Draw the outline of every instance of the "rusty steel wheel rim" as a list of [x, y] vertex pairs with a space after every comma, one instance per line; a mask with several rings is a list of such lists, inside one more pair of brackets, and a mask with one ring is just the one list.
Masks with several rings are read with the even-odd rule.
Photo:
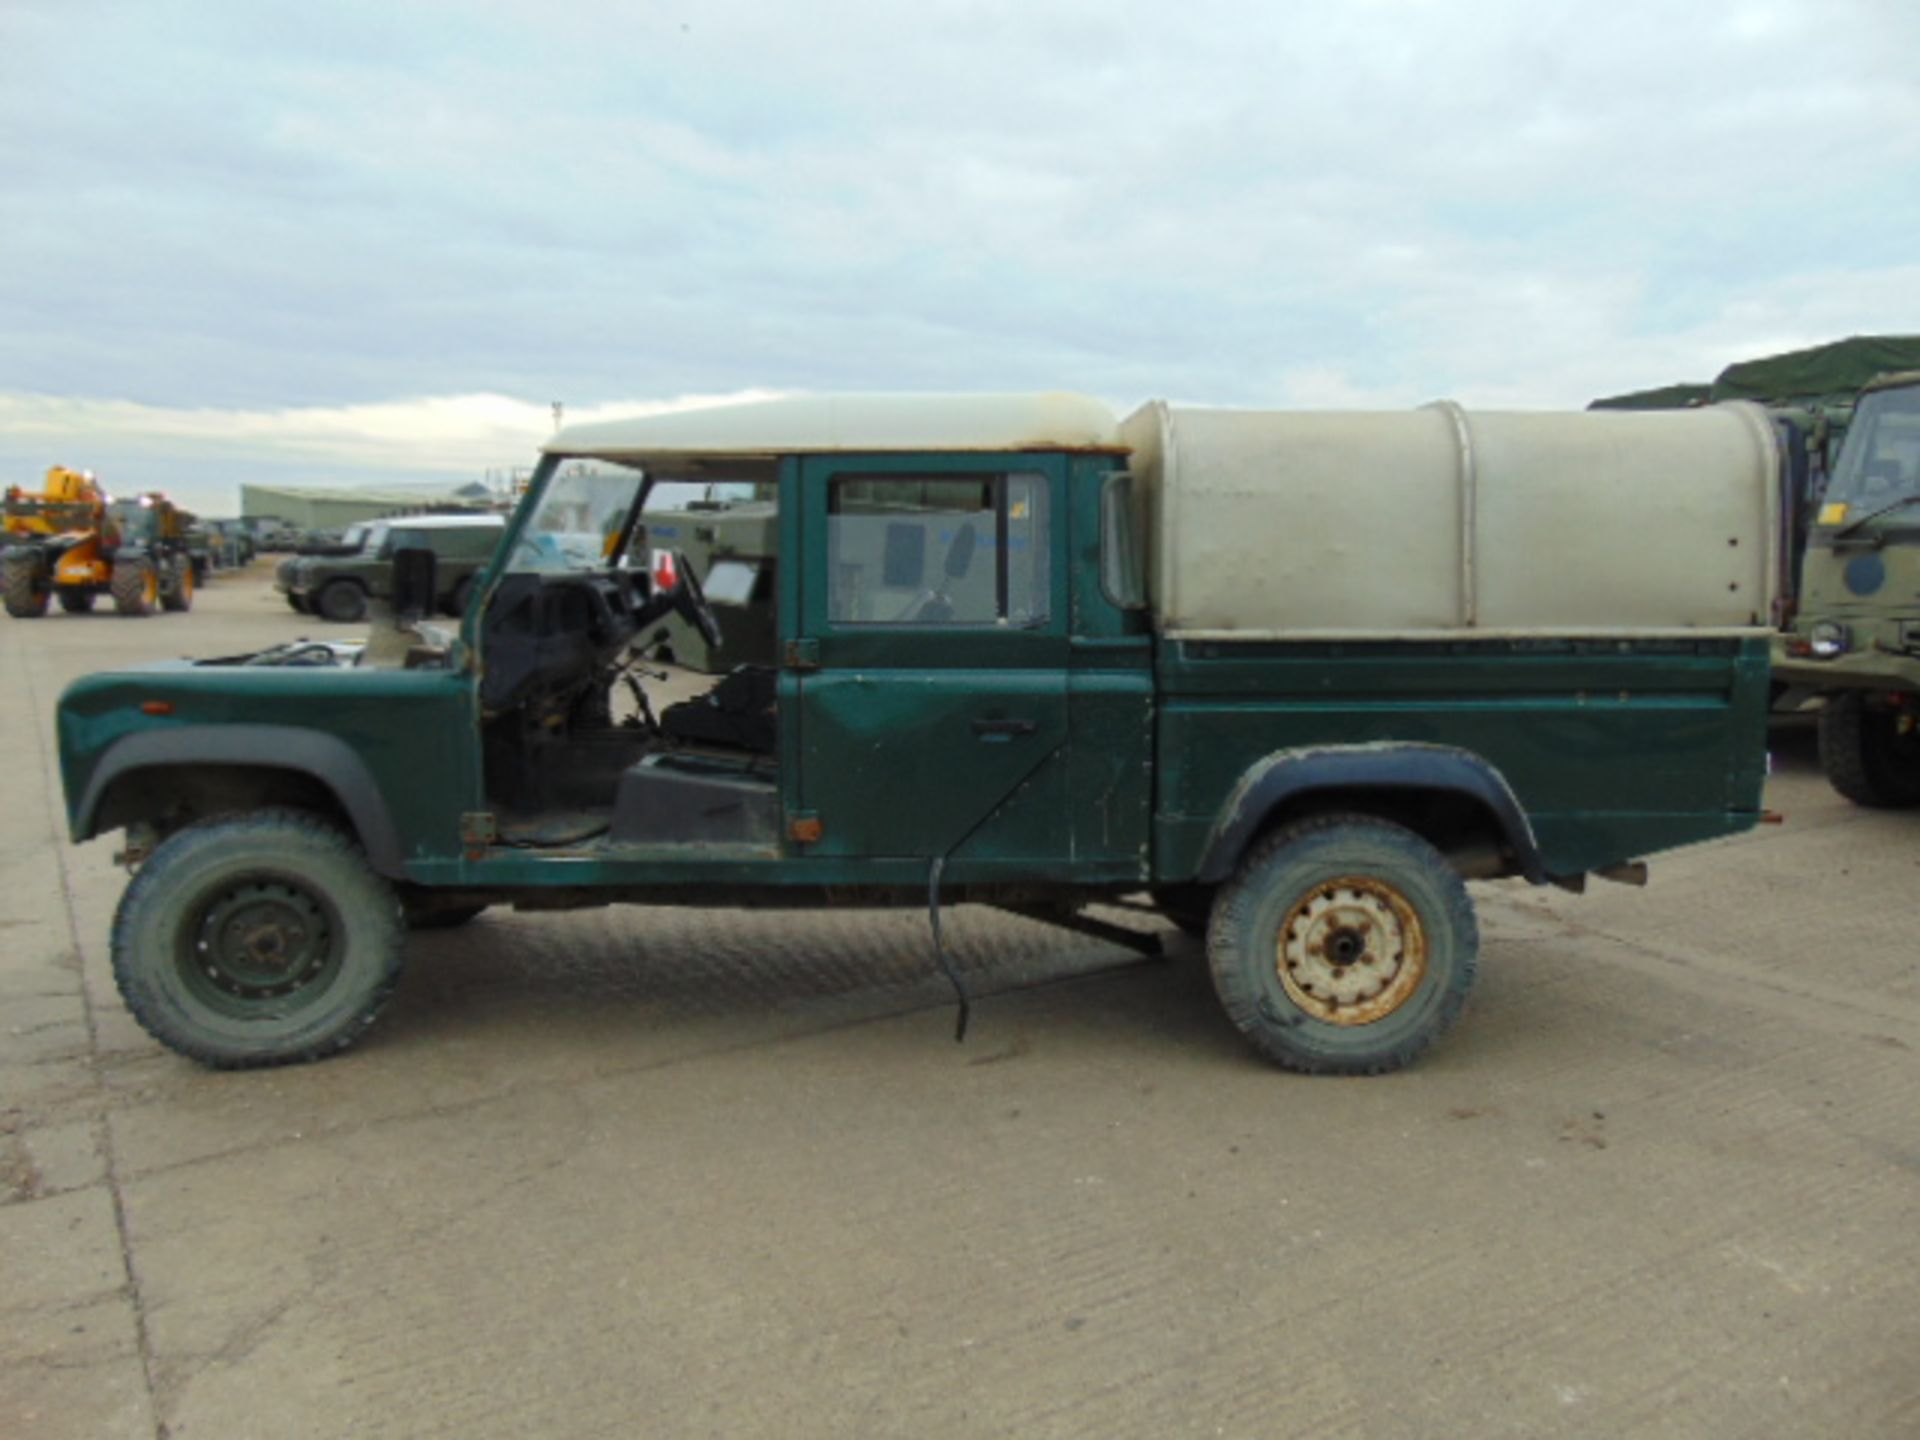
[[1290, 1000], [1312, 1017], [1338, 1026], [1373, 1024], [1400, 1009], [1418, 988], [1427, 968], [1428, 944], [1425, 928], [1410, 902], [1392, 886], [1372, 877], [1346, 876], [1325, 881], [1305, 893], [1286, 914], [1278, 931], [1278, 976]]

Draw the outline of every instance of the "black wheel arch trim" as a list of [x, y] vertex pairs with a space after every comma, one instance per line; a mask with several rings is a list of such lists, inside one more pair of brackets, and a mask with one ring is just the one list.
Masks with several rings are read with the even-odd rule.
[[292, 771], [314, 778], [330, 790], [352, 822], [372, 869], [389, 878], [405, 876], [405, 865], [398, 834], [383, 795], [363, 759], [341, 739], [330, 734], [288, 726], [237, 724], [175, 727], [131, 733], [112, 744], [97, 763], [73, 818], [73, 838], [77, 843], [98, 834], [95, 821], [103, 799], [116, 781], [134, 772], [200, 764]]
[[1457, 795], [1481, 804], [1495, 818], [1523, 876], [1537, 885], [1548, 880], [1530, 821], [1510, 785], [1495, 767], [1474, 752], [1448, 746], [1396, 742], [1390, 743], [1316, 747], [1277, 752], [1250, 767], [1232, 791], [1210, 834], [1196, 879], [1212, 885], [1225, 881], [1272, 812], [1292, 799], [1320, 791], [1381, 789], [1429, 791]]

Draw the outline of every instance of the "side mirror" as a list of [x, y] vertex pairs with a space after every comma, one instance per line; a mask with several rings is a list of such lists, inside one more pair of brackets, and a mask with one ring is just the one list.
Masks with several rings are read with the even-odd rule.
[[436, 605], [437, 587], [437, 558], [435, 552], [426, 548], [407, 548], [396, 551], [392, 560], [392, 606], [396, 619], [405, 622], [418, 621], [433, 613]]

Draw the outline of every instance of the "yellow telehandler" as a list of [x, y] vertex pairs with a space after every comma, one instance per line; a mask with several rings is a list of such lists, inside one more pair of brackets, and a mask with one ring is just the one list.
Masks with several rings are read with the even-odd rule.
[[191, 605], [195, 580], [184, 537], [189, 518], [160, 493], [119, 501], [108, 499], [91, 473], [55, 466], [47, 472], [45, 487], [37, 493], [11, 487], [5, 494], [3, 525], [8, 544], [0, 556], [0, 594], [8, 614], [19, 619], [44, 615], [53, 596], [68, 613], [87, 613], [101, 595], [110, 595], [120, 615], [146, 615], [157, 609], [184, 611]]

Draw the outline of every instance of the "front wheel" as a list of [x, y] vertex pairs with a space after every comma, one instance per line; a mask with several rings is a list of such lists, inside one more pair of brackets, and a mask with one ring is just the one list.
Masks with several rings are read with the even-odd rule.
[[1212, 918], [1208, 947], [1215, 988], [1230, 1019], [1262, 1054], [1286, 1068], [1306, 1073], [1375, 1074], [1402, 1068], [1431, 1045], [1458, 1018], [1475, 975], [1478, 941], [1475, 913], [1460, 876], [1433, 845], [1399, 825], [1355, 814], [1312, 818], [1276, 833], [1257, 845], [1222, 892]]
[[338, 623], [357, 623], [365, 619], [368, 608], [367, 591], [355, 581], [342, 579], [329, 582], [318, 592], [312, 603], [317, 614], [330, 621]]
[[1920, 807], [1920, 716], [1909, 710], [1871, 705], [1863, 692], [1849, 692], [1831, 696], [1819, 716], [1818, 739], [1820, 761], [1832, 787], [1845, 798], [1869, 808], [1896, 809]]
[[125, 559], [114, 562], [111, 578], [111, 593], [117, 613], [127, 616], [143, 616], [151, 614], [159, 603], [160, 591], [158, 572], [151, 561], [144, 559]]
[[314, 817], [292, 810], [269, 810], [246, 816], [214, 818], [182, 829], [160, 845], [131, 882], [116, 912], [110, 947], [116, 982], [132, 1014], [156, 1039], [185, 1056], [219, 1068], [246, 1068], [322, 1058], [351, 1045], [372, 1024], [397, 983], [403, 959], [400, 907], [391, 886], [371, 870], [354, 841]]
[[45, 614], [48, 605], [49, 591], [41, 584], [37, 558], [28, 551], [7, 555], [0, 573], [0, 587], [4, 592], [4, 606], [8, 614], [15, 618], [37, 618]]

